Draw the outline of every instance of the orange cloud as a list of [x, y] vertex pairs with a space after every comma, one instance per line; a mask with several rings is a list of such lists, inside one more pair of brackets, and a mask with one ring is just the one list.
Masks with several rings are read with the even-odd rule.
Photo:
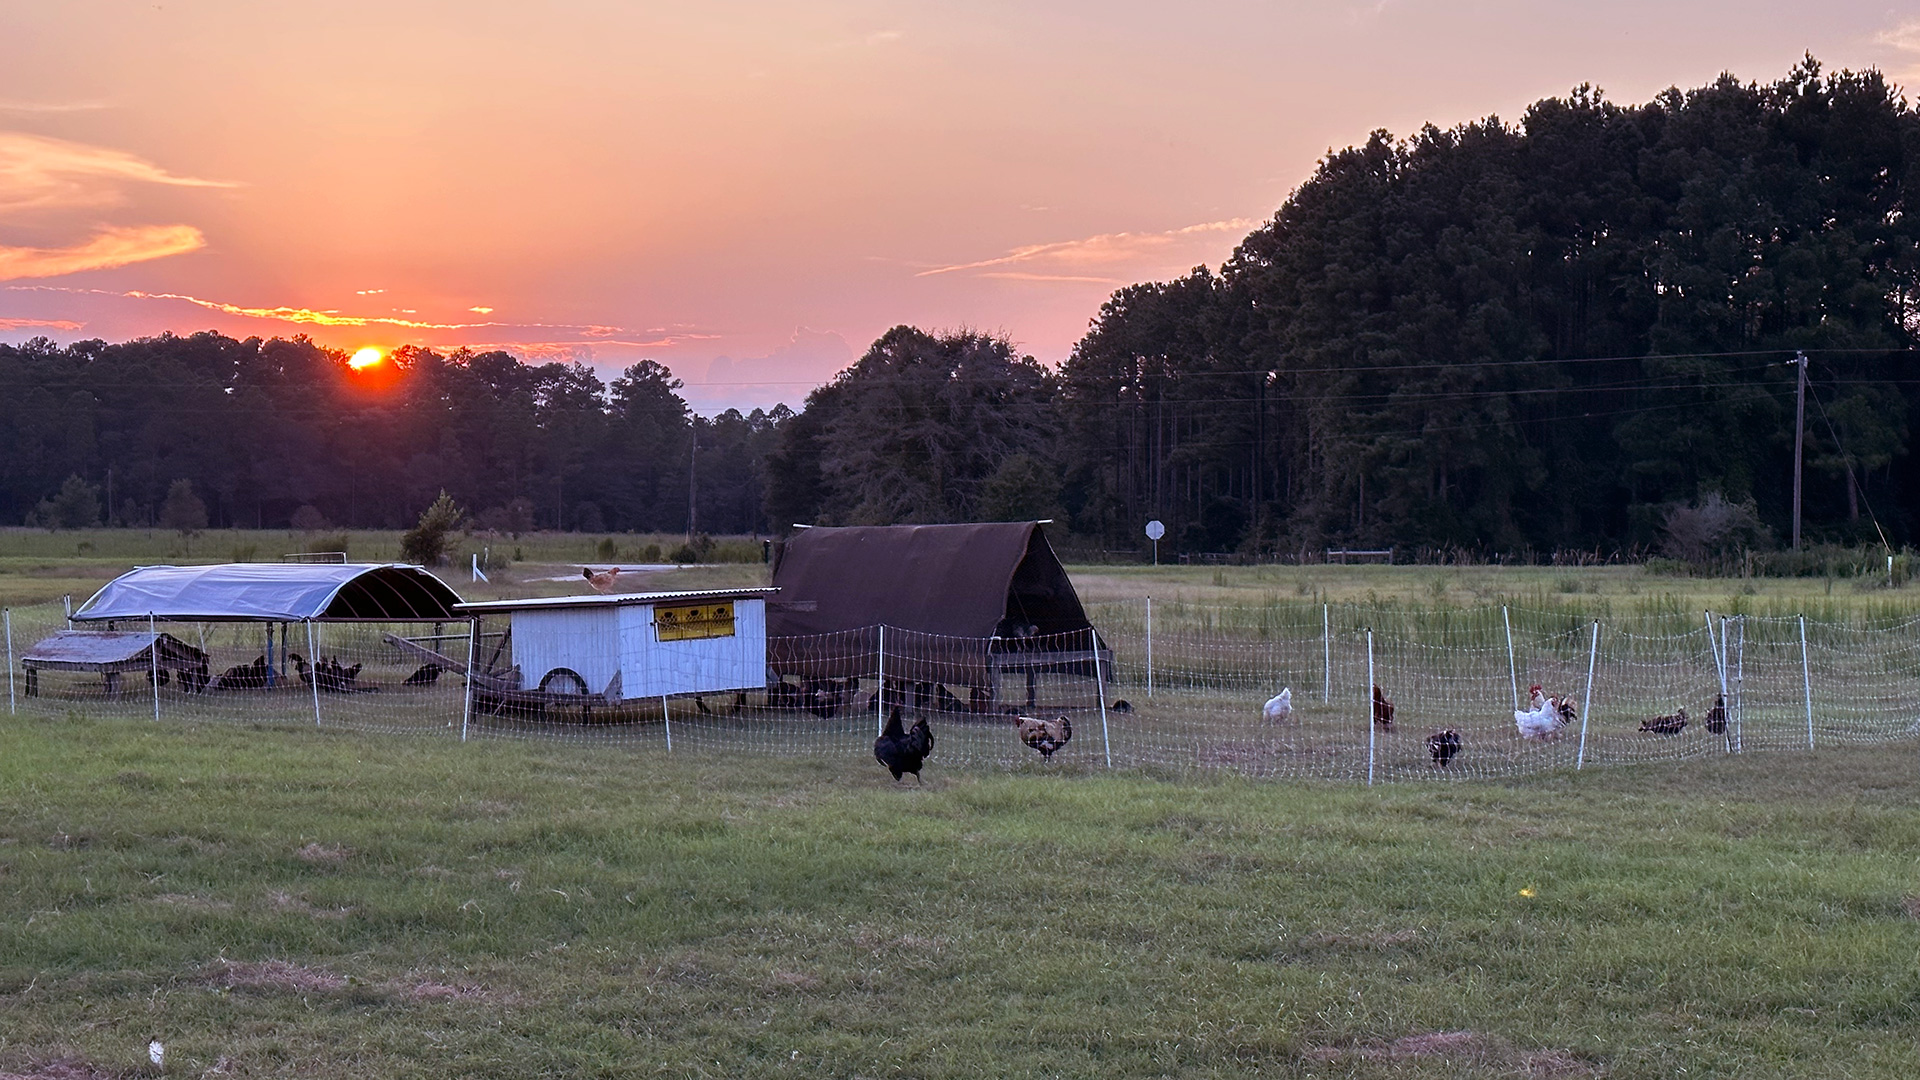
[[84, 323], [68, 320], [54, 319], [10, 318], [0, 317], [0, 330], [12, 330], [36, 328], [43, 328], [71, 332], [79, 331], [85, 327]]
[[[1216, 233], [1245, 233], [1261, 224], [1258, 219], [1237, 218], [1192, 225], [1159, 232], [1123, 232], [1100, 234], [1079, 239], [1023, 246], [995, 258], [931, 268], [914, 275], [922, 277], [1030, 263], [1063, 271], [1163, 261], [1184, 242]], [[1046, 272], [1042, 270], [1023, 273], [1005, 272], [982, 276], [1008, 277], [1023, 280], [1109, 282], [1109, 278]]]
[[235, 187], [234, 183], [176, 176], [152, 163], [126, 152], [16, 132], [0, 132], [0, 214], [32, 209], [63, 208], [111, 205], [120, 202], [119, 184], [130, 182], [192, 187]]
[[64, 248], [0, 247], [0, 280], [52, 277], [92, 270], [107, 269], [193, 251], [205, 247], [205, 238], [198, 229], [185, 225], [102, 227], [89, 241]]

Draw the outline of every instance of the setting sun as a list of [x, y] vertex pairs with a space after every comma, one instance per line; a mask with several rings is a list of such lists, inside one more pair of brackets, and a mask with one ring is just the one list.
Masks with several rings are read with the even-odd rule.
[[361, 370], [380, 363], [385, 356], [379, 348], [369, 346], [361, 348], [352, 355], [348, 362], [350, 367], [356, 370]]

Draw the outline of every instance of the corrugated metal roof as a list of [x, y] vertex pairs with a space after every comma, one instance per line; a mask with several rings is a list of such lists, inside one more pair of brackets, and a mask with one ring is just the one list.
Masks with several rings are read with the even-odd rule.
[[557, 609], [735, 598], [764, 598], [780, 592], [777, 587], [745, 587], [745, 588], [570, 596], [475, 602], [465, 602], [455, 605], [459, 612], [473, 613], [510, 612], [520, 610]]
[[72, 617], [77, 621], [154, 618], [177, 621], [303, 621], [313, 619], [353, 619], [375, 621], [440, 620], [455, 618], [452, 608], [461, 601], [456, 592], [421, 567], [398, 564], [296, 564], [236, 563], [186, 567], [164, 566], [139, 567], [110, 582]]

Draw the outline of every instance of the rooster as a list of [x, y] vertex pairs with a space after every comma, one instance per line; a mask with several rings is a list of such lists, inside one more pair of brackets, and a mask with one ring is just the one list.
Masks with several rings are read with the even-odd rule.
[[1283, 689], [1280, 693], [1267, 701], [1263, 707], [1263, 716], [1267, 721], [1276, 723], [1288, 721], [1292, 711], [1290, 686]]
[[1395, 707], [1393, 702], [1385, 696], [1380, 686], [1376, 683], [1372, 689], [1372, 717], [1374, 724], [1385, 730], [1392, 730]]
[[925, 718], [917, 718], [910, 730], [902, 730], [902, 709], [896, 705], [891, 708], [885, 728], [874, 744], [875, 759], [891, 772], [897, 783], [905, 773], [913, 773], [922, 784], [921, 767], [924, 760], [930, 753], [935, 741]]
[[1065, 713], [1051, 719], [1021, 715], [1017, 716], [1018, 731], [1021, 741], [1041, 754], [1044, 760], [1050, 760], [1052, 754], [1066, 745], [1072, 737], [1072, 727], [1070, 719]]
[[1461, 740], [1456, 730], [1452, 728], [1446, 728], [1429, 736], [1425, 742], [1434, 764], [1439, 767], [1446, 768], [1461, 749]]
[[603, 594], [612, 592], [615, 580], [621, 572], [621, 567], [615, 566], [597, 573], [586, 567], [582, 568], [582, 576], [595, 591]]
[[1717, 694], [1714, 704], [1707, 714], [1704, 722], [1707, 730], [1711, 733], [1718, 735], [1726, 734], [1727, 726], [1727, 714], [1725, 706], [1724, 695]]
[[1544, 741], [1550, 739], [1569, 723], [1573, 707], [1560, 699], [1546, 696], [1540, 683], [1530, 686], [1529, 708], [1525, 710], [1517, 710], [1512, 714], [1521, 738]]
[[1679, 735], [1687, 725], [1688, 719], [1685, 708], [1680, 706], [1674, 714], [1656, 717], [1642, 722], [1639, 729], [1640, 733], [1650, 733], [1664, 735]]

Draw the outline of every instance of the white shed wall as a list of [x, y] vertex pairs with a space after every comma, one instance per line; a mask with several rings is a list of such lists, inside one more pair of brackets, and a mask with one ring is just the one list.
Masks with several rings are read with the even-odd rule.
[[513, 613], [511, 620], [513, 661], [521, 670], [524, 689], [535, 689], [549, 672], [565, 666], [582, 676], [590, 693], [603, 692], [621, 668], [617, 612], [628, 609], [604, 608], [582, 610], [537, 609]]
[[735, 599], [735, 633], [733, 637], [657, 642], [651, 604], [608, 605], [579, 610], [534, 609], [512, 613], [512, 654], [526, 689], [535, 689], [549, 672], [564, 667], [579, 673], [592, 693], [606, 692], [617, 673], [620, 677], [618, 696], [626, 699], [763, 687], [766, 677], [766, 604], [762, 598]]
[[762, 598], [734, 599], [735, 633], [733, 637], [670, 641], [655, 641], [652, 605], [621, 606], [621, 665], [623, 672], [623, 697], [632, 698], [764, 687], [766, 680], [766, 604]]

